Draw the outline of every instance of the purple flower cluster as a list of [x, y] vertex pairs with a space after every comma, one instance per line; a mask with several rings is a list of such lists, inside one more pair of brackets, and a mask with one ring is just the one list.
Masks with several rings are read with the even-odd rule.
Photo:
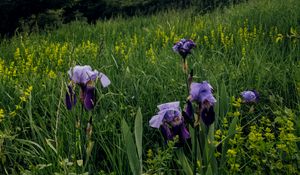
[[178, 135], [181, 142], [182, 143], [186, 141], [190, 136], [189, 132], [186, 127], [184, 121], [184, 119], [181, 114], [180, 102], [176, 101], [177, 102], [173, 102], [162, 104], [157, 106], [159, 110], [160, 111], [156, 114], [158, 115], [153, 116], [149, 122], [150, 126], [156, 128], [160, 128], [161, 131], [166, 141], [171, 140], [177, 135]]
[[71, 110], [74, 105], [75, 105], [77, 100], [76, 99], [75, 89], [76, 85], [79, 85], [80, 89], [80, 100], [83, 104], [86, 110], [90, 110], [94, 108], [96, 100], [95, 97], [95, 81], [99, 79], [102, 86], [103, 87], [107, 87], [110, 83], [110, 81], [106, 75], [96, 70], [93, 71], [91, 67], [86, 65], [84, 66], [76, 66], [70, 69], [68, 72], [69, 77], [71, 81], [68, 85], [65, 101], [67, 109]]
[[188, 56], [187, 55], [191, 53], [191, 48], [192, 50], [195, 46], [196, 48], [196, 45], [192, 40], [182, 39], [180, 41], [174, 44], [173, 49], [174, 51], [179, 53], [184, 59]]

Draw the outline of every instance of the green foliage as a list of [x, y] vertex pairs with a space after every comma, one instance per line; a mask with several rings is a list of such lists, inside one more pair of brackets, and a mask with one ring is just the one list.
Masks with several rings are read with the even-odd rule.
[[[12, 36], [15, 31], [20, 32], [35, 32], [53, 29], [60, 26], [62, 22], [67, 23], [76, 20], [87, 20], [90, 22], [94, 22], [99, 19], [105, 19], [121, 15], [128, 16], [151, 14], [167, 9], [178, 8], [185, 8], [193, 6], [197, 7], [197, 10], [204, 11], [210, 10], [230, 4], [230, 0], [207, 1], [179, 0], [173, 1], [175, 0], [52, 0], [28, 0], [24, 1], [20, 0], [4, 0], [0, 2], [0, 15], [2, 19], [0, 23], [0, 34]], [[236, 0], [237, 3], [245, 0]]]
[[[160, 148], [157, 149], [154, 153], [152, 149], [149, 149], [147, 152], [147, 158], [145, 162], [145, 166], [146, 172], [145, 174], [162, 174], [160, 173], [167, 174], [173, 174], [171, 173], [178, 170], [174, 169], [176, 170], [173, 170], [170, 168], [174, 158], [174, 152], [177, 152], [179, 157], [179, 159], [184, 159], [184, 154], [183, 156], [181, 150], [176, 150], [176, 148], [174, 147], [179, 138], [177, 136], [173, 141], [169, 141], [165, 148], [163, 150]], [[186, 164], [186, 162], [182, 162], [181, 160], [181, 162]]]
[[132, 137], [132, 135], [128, 126], [125, 120], [123, 118], [121, 129], [122, 127], [122, 132], [124, 141], [124, 145], [125, 145], [128, 158], [130, 167], [133, 174], [137, 175], [142, 173], [142, 136], [143, 132], [142, 125], [142, 116], [141, 111], [139, 108], [138, 110], [135, 121], [135, 143]]
[[[146, 17], [116, 18], [89, 24], [85, 22], [76, 21], [54, 30], [37, 33], [20, 33], [9, 39], [1, 40], [0, 47], [0, 170], [4, 174], [78, 174], [82, 173], [99, 174], [127, 174], [143, 172], [149, 174], [191, 174], [193, 167], [193, 155], [197, 142], [197, 174], [249, 174], [258, 173], [276, 174], [281, 173], [294, 174], [299, 171], [299, 127], [300, 73], [299, 52], [300, 48], [299, 1], [291, 0], [287, 3], [280, 0], [253, 1], [217, 10], [203, 16], [192, 8], [187, 10], [171, 10]], [[199, 130], [199, 140], [194, 139], [195, 131], [190, 126], [191, 144], [183, 148], [176, 148], [176, 141], [165, 144], [159, 131], [148, 126], [148, 121], [156, 112], [156, 106], [162, 103], [177, 100], [184, 104], [186, 97], [186, 85], [182, 75], [181, 59], [171, 49], [174, 43], [184, 37], [193, 39], [197, 44], [188, 60], [189, 68], [194, 68], [194, 81], [208, 80], [212, 84], [217, 101], [215, 106], [216, 114], [216, 122], [208, 129], [202, 124]], [[76, 64], [89, 65], [106, 74], [112, 82], [108, 89], [97, 88], [98, 98], [96, 108], [92, 113], [81, 112], [80, 102], [69, 112], [64, 105], [64, 98], [68, 81], [67, 70]], [[246, 104], [238, 97], [240, 92], [249, 89], [255, 89], [261, 94], [258, 104]], [[93, 115], [93, 134], [89, 141], [85, 137], [86, 121]], [[53, 14], [55, 20], [60, 18], [60, 10]], [[82, 123], [77, 128], [79, 118]]]
[[[274, 117], [258, 116], [253, 119], [256, 119], [249, 122], [248, 120], [246, 124], [241, 125], [247, 116], [253, 116], [253, 106], [251, 106], [249, 111], [243, 111], [242, 107], [238, 111], [243, 115], [236, 115], [233, 120], [239, 118], [236, 124], [236, 134], [229, 138], [229, 142], [227, 144], [228, 149], [224, 153], [226, 155], [222, 155], [223, 161], [226, 160], [227, 166], [225, 172], [229, 174], [235, 173], [240, 174], [240, 173], [253, 174], [262, 174], [266, 173], [271, 174], [283, 173], [288, 172], [288, 174], [296, 174], [299, 170], [298, 164], [300, 155], [298, 152], [297, 143], [300, 139], [295, 134], [295, 114], [290, 109], [284, 108], [283, 111], [276, 111], [270, 116], [275, 115]], [[227, 132], [225, 127], [223, 131], [225, 133]], [[243, 106], [248, 107], [244, 103]], [[220, 134], [217, 134], [219, 139]], [[232, 113], [228, 114], [232, 116]]]

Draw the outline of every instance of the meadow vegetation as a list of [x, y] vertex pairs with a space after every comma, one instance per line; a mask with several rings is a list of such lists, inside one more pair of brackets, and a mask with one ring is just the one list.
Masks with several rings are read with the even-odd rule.
[[[300, 134], [300, 58], [300, 0], [250, 0], [248, 2], [216, 10], [203, 15], [193, 7], [185, 10], [170, 10], [145, 17], [117, 18], [98, 21], [93, 25], [80, 20], [72, 22], [52, 31], [41, 31], [37, 33], [20, 33], [9, 39], [3, 39], [0, 44], [0, 169], [3, 174], [165, 174], [192, 174], [194, 170], [194, 146], [197, 141], [197, 174], [299, 174], [300, 170], [299, 138]], [[201, 123], [198, 139], [194, 139], [194, 130], [190, 126], [191, 143], [183, 147], [176, 147], [176, 139], [166, 144], [159, 130], [149, 127], [149, 120], [157, 111], [156, 105], [173, 101], [180, 101], [183, 108], [187, 97], [185, 77], [180, 56], [172, 51], [172, 45], [182, 38], [192, 39], [197, 45], [188, 58], [188, 67], [194, 71], [194, 81], [198, 82], [206, 80], [214, 87], [216, 121], [208, 128]], [[83, 110], [79, 103], [71, 110], [67, 110], [65, 103], [65, 96], [69, 79], [67, 72], [74, 65], [89, 65], [107, 75], [111, 81], [110, 87], [104, 89], [97, 85], [97, 100], [95, 109], [90, 111]], [[248, 104], [242, 103], [240, 96], [241, 91], [253, 89], [259, 92], [260, 96], [258, 103]], [[86, 124], [91, 116], [93, 117], [93, 128], [91, 138], [86, 133]]]

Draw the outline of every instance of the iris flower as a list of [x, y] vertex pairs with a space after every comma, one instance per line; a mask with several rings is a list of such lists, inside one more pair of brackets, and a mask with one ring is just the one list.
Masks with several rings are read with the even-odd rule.
[[256, 103], [258, 101], [259, 97], [259, 95], [257, 91], [253, 90], [249, 90], [247, 91], [243, 91], [241, 94], [242, 97], [244, 102], [247, 103]]
[[94, 108], [95, 104], [95, 81], [99, 79], [102, 86], [103, 87], [107, 87], [111, 83], [107, 76], [104, 74], [95, 70], [93, 71], [91, 67], [86, 65], [84, 66], [76, 66], [71, 68], [68, 72], [69, 78], [70, 78], [70, 82], [67, 89], [66, 98], [65, 100], [67, 109], [71, 110], [74, 105], [75, 105], [77, 100], [76, 99], [75, 88], [77, 84], [80, 88], [80, 100], [83, 104], [86, 110], [90, 110]]
[[[206, 126], [207, 126], [211, 125], [214, 121], [215, 119], [214, 104], [216, 103], [216, 99], [214, 97], [212, 93], [213, 89], [211, 85], [206, 81], [204, 81], [200, 83], [191, 83], [190, 90], [190, 94], [189, 99], [191, 102], [195, 101], [199, 106], [199, 114], [202, 120]], [[192, 113], [187, 111], [192, 111], [192, 105], [191, 105], [188, 100], [188, 106], [187, 104], [186, 112], [187, 116], [192, 117], [187, 114]]]
[[192, 40], [183, 39], [182, 38], [179, 42], [175, 43], [173, 47], [173, 51], [179, 53], [183, 59], [183, 69], [186, 73], [187, 71], [188, 67], [186, 58], [188, 54], [192, 53], [191, 52], [191, 48], [192, 49], [197, 46], [196, 45]]
[[149, 122], [150, 126], [154, 128], [160, 128], [161, 131], [166, 141], [171, 140], [177, 135], [178, 135], [181, 143], [185, 142], [190, 136], [189, 132], [186, 127], [184, 121], [184, 119], [181, 114], [180, 103], [180, 102], [176, 101], [178, 102], [173, 102], [162, 104], [157, 106], [159, 110], [160, 111], [156, 114], [158, 115], [153, 116]]
[[174, 51], [179, 53], [184, 59], [188, 56], [187, 55], [191, 53], [191, 48], [192, 50], [195, 46], [196, 48], [196, 45], [192, 40], [182, 39], [180, 41], [174, 44], [173, 49]]

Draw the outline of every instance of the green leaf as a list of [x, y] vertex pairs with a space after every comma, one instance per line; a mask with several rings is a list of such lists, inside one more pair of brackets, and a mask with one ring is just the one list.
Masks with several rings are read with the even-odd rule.
[[188, 161], [182, 150], [181, 149], [177, 151], [176, 154], [179, 160], [179, 164], [182, 166], [183, 170], [185, 173], [185, 174], [190, 175], [194, 174], [193, 173], [192, 169], [189, 162]]
[[206, 175], [213, 175], [213, 172], [210, 164], [209, 163], [206, 173]]
[[137, 155], [136, 146], [135, 146], [133, 138], [127, 123], [124, 118], [121, 125], [123, 138], [125, 147], [126, 147], [126, 152], [128, 157], [129, 163], [131, 170], [134, 175], [138, 175], [141, 174], [140, 169], [140, 163]]
[[140, 172], [142, 172], [142, 143], [143, 127], [143, 122], [142, 118], [141, 109], [139, 108], [136, 115], [135, 122], [135, 137], [136, 145], [138, 153], [138, 157], [140, 162]]

